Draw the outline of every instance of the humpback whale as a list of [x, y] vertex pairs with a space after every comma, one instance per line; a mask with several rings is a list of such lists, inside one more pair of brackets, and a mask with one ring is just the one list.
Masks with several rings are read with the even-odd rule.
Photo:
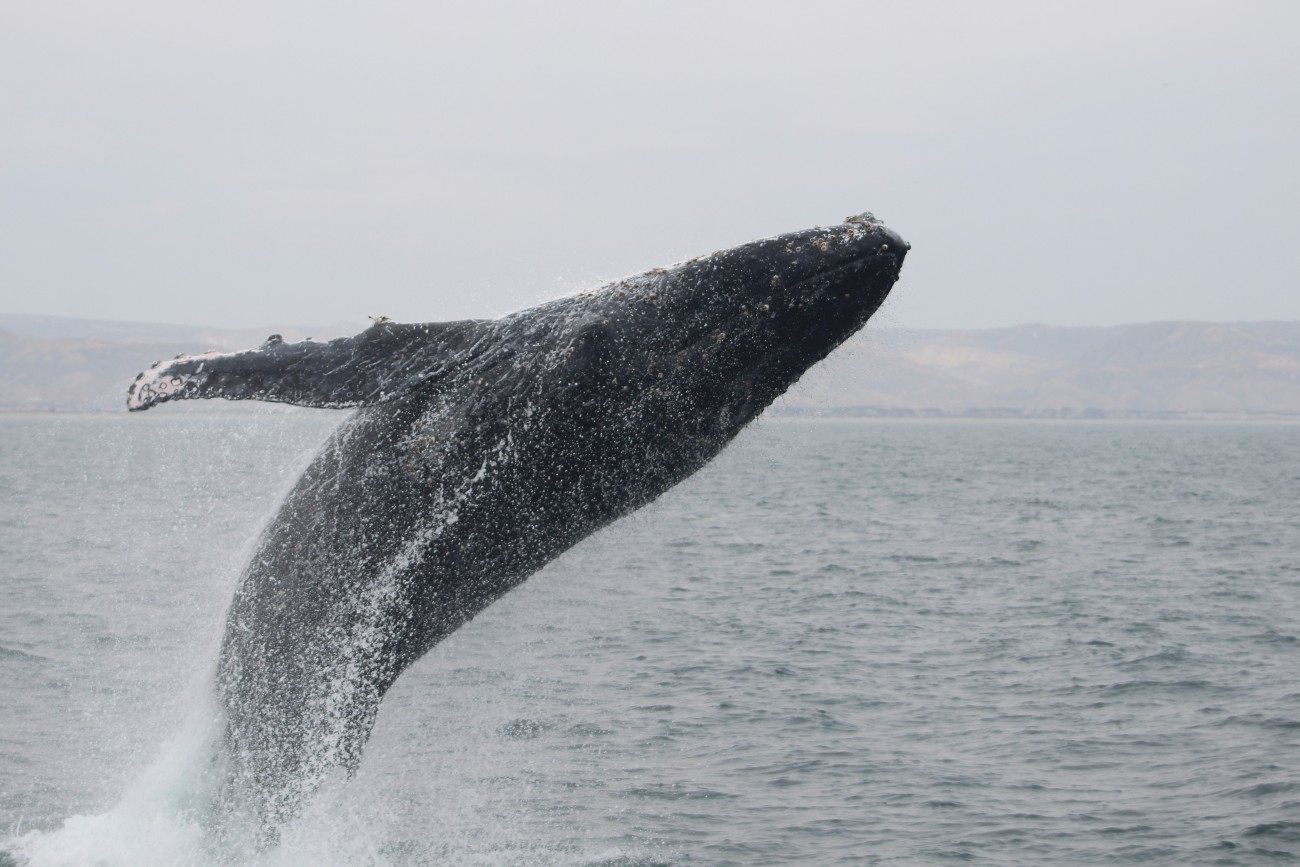
[[271, 838], [328, 777], [355, 770], [384, 694], [406, 667], [496, 599], [584, 537], [650, 501], [700, 468], [809, 368], [865, 324], [896, 282], [909, 245], [868, 213], [832, 225], [776, 236], [648, 272], [493, 320], [401, 325], [381, 318], [356, 337], [288, 344], [276, 336], [249, 352], [179, 356], [142, 372], [128, 391], [129, 410], [181, 399], [257, 400], [357, 410], [329, 439], [261, 534], [228, 611], [214, 686], [223, 718], [217, 808], [247, 815]]

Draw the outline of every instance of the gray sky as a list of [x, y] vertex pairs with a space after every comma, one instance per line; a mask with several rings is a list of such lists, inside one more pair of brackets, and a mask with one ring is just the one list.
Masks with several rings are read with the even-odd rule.
[[418, 321], [490, 316], [708, 250], [873, 210], [914, 245], [884, 322], [901, 327], [976, 328], [1020, 323], [1103, 324], [1161, 319], [1300, 319], [1300, 2], [745, 2], [438, 3], [422, 2], [65, 2], [6, 0], [0, 7], [0, 311], [221, 325], [358, 321], [371, 313]]

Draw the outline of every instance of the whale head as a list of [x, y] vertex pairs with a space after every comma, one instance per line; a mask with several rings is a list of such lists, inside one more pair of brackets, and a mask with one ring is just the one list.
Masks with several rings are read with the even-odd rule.
[[[506, 465], [505, 454], [544, 453], [555, 466], [571, 468], [577, 487], [570, 495], [597, 503], [599, 514], [621, 514], [650, 499], [706, 462], [809, 368], [862, 327], [883, 302], [897, 278], [909, 245], [866, 213], [837, 225], [776, 236], [617, 281], [603, 288], [556, 300], [491, 322], [443, 378], [424, 387], [406, 444], [413, 471], [431, 480], [446, 479], [450, 468]], [[565, 471], [547, 472], [547, 492], [566, 489], [554, 479]]]
[[715, 404], [731, 424], [744, 425], [816, 363], [863, 326], [884, 301], [898, 277], [909, 245], [867, 213], [833, 226], [791, 233], [690, 260], [646, 282], [662, 299], [662, 306], [648, 311], [644, 321], [632, 325], [648, 333], [659, 329], [669, 349], [676, 347], [673, 366], [685, 368], [680, 385], [684, 393]]
[[506, 329], [528, 322], [536, 332], [536, 345], [550, 345], [549, 370], [560, 394], [571, 387], [585, 396], [584, 413], [602, 417], [599, 427], [617, 430], [631, 418], [648, 426], [657, 425], [683, 438], [729, 439], [812, 366], [858, 330], [881, 305], [897, 279], [909, 245], [867, 213], [829, 227], [820, 227], [761, 240], [618, 281], [601, 290], [568, 298], [501, 320]]

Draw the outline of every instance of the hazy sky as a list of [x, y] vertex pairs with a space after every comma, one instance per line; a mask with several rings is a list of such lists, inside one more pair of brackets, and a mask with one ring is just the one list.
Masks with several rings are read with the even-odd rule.
[[1161, 319], [1300, 320], [1300, 2], [1220, 2], [742, 2], [445, 3], [419, 2], [66, 2], [6, 0], [0, 5], [0, 311], [221, 325], [358, 322], [371, 313], [419, 321], [489, 316], [694, 254], [871, 210], [914, 244], [901, 281], [882, 318], [892, 326], [974, 328], [1021, 323], [1104, 324]]

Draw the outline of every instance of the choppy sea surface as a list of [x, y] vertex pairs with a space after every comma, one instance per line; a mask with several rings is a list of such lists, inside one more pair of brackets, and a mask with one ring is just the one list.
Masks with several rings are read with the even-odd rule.
[[[576, 547], [427, 655], [389, 694], [359, 775], [327, 789], [259, 864], [706, 865], [813, 864], [1260, 864], [1300, 860], [1300, 426], [1219, 424], [851, 422], [762, 420], [710, 466], [655, 504]], [[156, 412], [144, 416], [0, 417], [0, 852], [0, 865], [217, 865], [233, 860], [204, 839], [186, 798], [212, 711], [207, 698], [225, 607], [257, 531], [340, 416], [312, 413], [222, 416]]]

